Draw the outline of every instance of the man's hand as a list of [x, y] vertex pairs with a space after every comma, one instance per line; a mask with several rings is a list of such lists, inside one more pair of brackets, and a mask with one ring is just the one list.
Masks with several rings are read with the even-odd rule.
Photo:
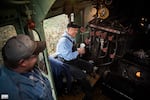
[[77, 48], [77, 50], [79, 53], [81, 55], [85, 53], [85, 48]]

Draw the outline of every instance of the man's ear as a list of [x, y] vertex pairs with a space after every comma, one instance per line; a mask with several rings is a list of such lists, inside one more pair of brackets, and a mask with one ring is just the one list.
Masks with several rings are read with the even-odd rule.
[[18, 64], [20, 65], [18, 66], [26, 66], [26, 61], [23, 59], [21, 59]]

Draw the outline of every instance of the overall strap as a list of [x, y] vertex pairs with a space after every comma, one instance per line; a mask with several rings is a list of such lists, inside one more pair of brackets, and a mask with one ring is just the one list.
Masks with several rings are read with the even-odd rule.
[[73, 50], [73, 52], [77, 50], [75, 44], [75, 42], [71, 40], [68, 36], [62, 36], [67, 39], [71, 42], [73, 43], [72, 52]]
[[74, 45], [74, 41], [72, 41], [68, 36], [62, 36], [72, 42]]

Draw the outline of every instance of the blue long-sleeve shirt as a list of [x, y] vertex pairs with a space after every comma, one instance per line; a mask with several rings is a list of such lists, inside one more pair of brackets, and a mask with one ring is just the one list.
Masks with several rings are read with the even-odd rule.
[[[76, 40], [70, 36], [67, 32], [64, 32], [64, 33], [61, 38], [58, 42], [56, 49], [56, 55], [63, 58], [68, 61], [75, 59], [76, 59], [79, 54], [78, 51], [74, 51], [73, 53], [72, 49], [73, 45], [73, 40], [74, 41]], [[65, 38], [65, 36], [67, 37], [69, 38]], [[70, 41], [71, 39], [72, 41], [72, 42]]]

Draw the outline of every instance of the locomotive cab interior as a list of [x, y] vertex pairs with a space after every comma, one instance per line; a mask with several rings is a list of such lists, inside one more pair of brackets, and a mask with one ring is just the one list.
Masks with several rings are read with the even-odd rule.
[[[150, 7], [147, 0], [1, 0], [0, 7], [0, 47], [1, 48], [5, 43], [8, 38], [18, 34], [26, 34], [35, 40], [46, 40], [48, 48], [42, 53], [39, 56], [39, 60], [38, 64], [42, 67], [39, 68], [43, 71], [43, 73], [49, 80], [51, 84], [54, 98], [56, 100], [61, 98], [57, 97], [57, 92], [55, 88], [55, 84], [50, 62], [49, 61], [48, 56], [53, 54], [55, 50], [56, 44], [61, 35], [61, 32], [65, 30], [67, 23], [71, 21], [76, 23], [86, 28], [88, 30], [84, 33], [79, 32], [76, 38], [78, 44], [82, 43], [86, 38], [91, 39], [87, 49], [88, 53], [82, 56], [81, 58], [88, 61], [96, 66], [101, 75], [100, 79], [95, 85], [100, 87], [105, 95], [109, 96], [109, 100], [117, 99], [120, 97], [129, 100], [135, 100], [140, 99], [149, 98], [150, 88], [150, 45], [149, 47], [150, 39], [150, 16], [148, 11]], [[45, 22], [45, 21], [50, 19], [54, 19], [51, 23]], [[65, 19], [56, 19], [62, 15]], [[1, 55], [0, 57], [0, 65], [3, 61]], [[95, 96], [95, 100], [98, 100], [99, 97]], [[53, 27], [55, 27], [55, 32], [52, 31]], [[102, 100], [106, 100], [108, 99], [102, 98]], [[61, 23], [57, 23], [61, 21]], [[66, 98], [68, 98], [66, 94]]]

